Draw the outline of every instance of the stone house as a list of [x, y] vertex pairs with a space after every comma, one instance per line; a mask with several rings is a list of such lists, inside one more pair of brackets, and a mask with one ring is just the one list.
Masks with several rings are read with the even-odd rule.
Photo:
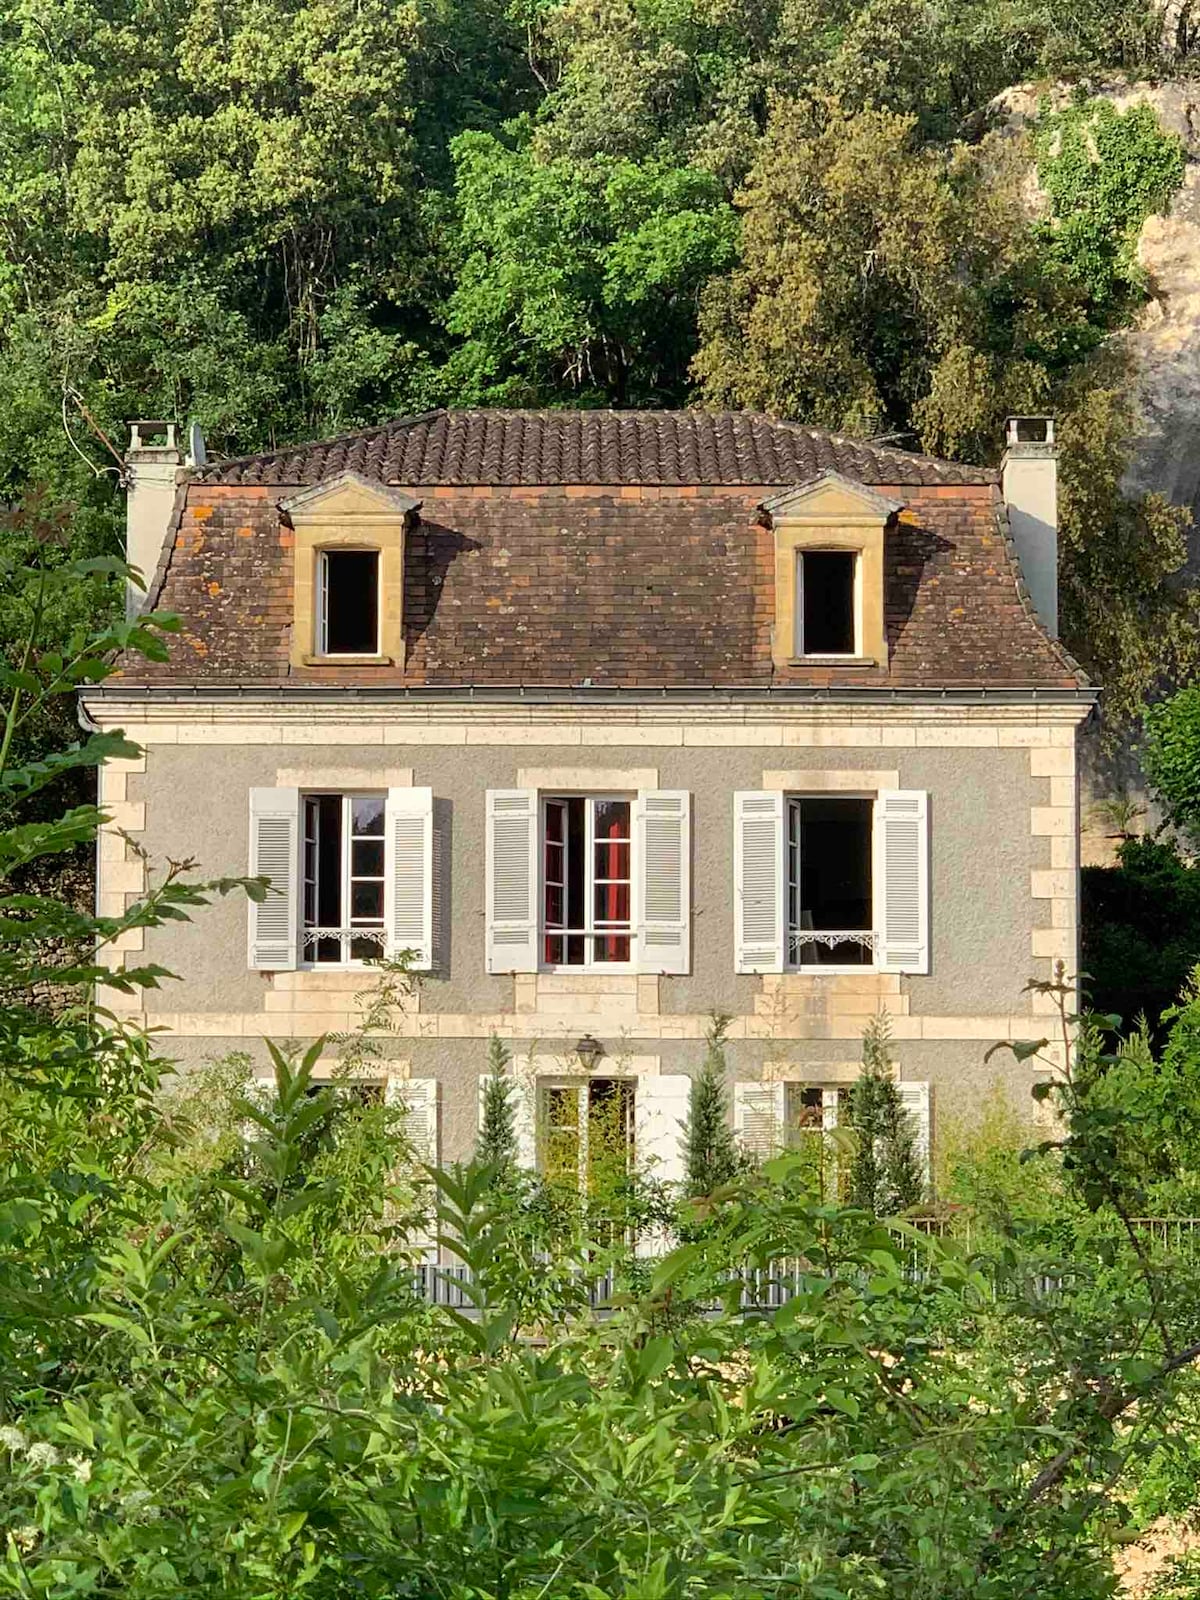
[[539, 1118], [575, 1128], [582, 1153], [591, 1115], [618, 1095], [634, 1152], [668, 1179], [680, 1173], [678, 1133], [710, 1013], [729, 1013], [735, 1124], [758, 1147], [833, 1121], [869, 1016], [887, 1010], [902, 1087], [929, 1145], [941, 1120], [970, 1114], [998, 1073], [1025, 1104], [1035, 1068], [984, 1063], [992, 1041], [1043, 1035], [1049, 1002], [1024, 986], [1077, 961], [1076, 735], [1095, 694], [1056, 639], [1054, 425], [1014, 418], [1001, 471], [939, 461], [751, 414], [437, 411], [324, 442], [213, 464], [163, 424], [137, 424], [130, 453], [129, 558], [150, 576], [146, 603], [181, 615], [183, 627], [167, 664], [134, 663], [83, 699], [93, 723], [127, 730], [145, 756], [107, 765], [101, 779], [100, 908], [118, 911], [165, 859], [195, 858], [204, 874], [264, 874], [274, 890], [261, 905], [230, 898], [186, 924], [131, 936], [118, 956], [159, 961], [182, 979], [129, 1001], [181, 1063], [354, 1029], [377, 954], [409, 951], [419, 980], [382, 1042], [378, 1077], [408, 1101], [431, 1158], [465, 1158], [473, 1145], [489, 1035], [512, 1044], [526, 1158], [537, 1160]]

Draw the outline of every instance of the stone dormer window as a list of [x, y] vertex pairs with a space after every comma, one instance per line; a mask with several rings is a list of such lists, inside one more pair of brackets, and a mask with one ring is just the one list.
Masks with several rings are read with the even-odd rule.
[[419, 510], [419, 502], [395, 488], [346, 473], [282, 501], [278, 509], [294, 533], [294, 590], [291, 659], [293, 667], [320, 665], [404, 665], [403, 602], [406, 535]]
[[787, 667], [810, 664], [887, 665], [884, 601], [884, 535], [887, 524], [901, 505], [831, 471], [810, 483], [765, 502], [763, 507], [775, 536], [775, 620], [772, 654], [776, 666]]

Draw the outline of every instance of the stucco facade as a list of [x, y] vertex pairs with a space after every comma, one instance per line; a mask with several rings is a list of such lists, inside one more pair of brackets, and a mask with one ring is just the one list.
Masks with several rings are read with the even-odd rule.
[[[570, 706], [271, 702], [226, 695], [184, 705], [115, 692], [92, 701], [91, 714], [105, 726], [120, 726], [145, 749], [142, 760], [106, 767], [101, 799], [114, 818], [101, 847], [100, 907], [118, 911], [168, 859], [195, 858], [203, 875], [245, 874], [249, 855], [247, 794], [255, 786], [368, 789], [420, 783], [433, 789], [438, 916], [434, 961], [383, 1044], [398, 1074], [439, 1080], [440, 1158], [468, 1155], [476, 1130], [479, 1078], [493, 1031], [552, 1068], [584, 1031], [602, 1040], [608, 1061], [636, 1058], [639, 1072], [690, 1073], [699, 1063], [706, 1020], [715, 1009], [732, 1014], [730, 1061], [737, 1078], [778, 1077], [828, 1085], [853, 1078], [865, 1019], [882, 1008], [891, 1016], [900, 1077], [929, 1083], [933, 1123], [971, 1115], [995, 1080], [1026, 1108], [1034, 1070], [983, 1055], [1001, 1037], [1038, 1038], [1052, 1028], [1046, 1000], [1023, 991], [1026, 980], [1076, 968], [1076, 704], [793, 705], [748, 708], [717, 703]], [[679, 976], [579, 973], [489, 974], [484, 967], [484, 814], [486, 790], [524, 786], [680, 789], [692, 795], [690, 970]], [[734, 791], [775, 787], [822, 791], [920, 788], [929, 795], [930, 960], [928, 973], [746, 974], [735, 971], [733, 903]], [[171, 1031], [167, 1051], [186, 1066], [237, 1049], [260, 1055], [262, 1038], [305, 1039], [355, 1029], [370, 973], [340, 970], [252, 971], [246, 963], [246, 905], [235, 896], [197, 914], [196, 920], [132, 936], [126, 953], [170, 967], [180, 980], [145, 993], [141, 1021]]]

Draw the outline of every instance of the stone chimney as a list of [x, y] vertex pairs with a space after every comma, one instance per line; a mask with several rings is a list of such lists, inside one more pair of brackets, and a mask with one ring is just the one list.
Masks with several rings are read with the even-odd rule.
[[1053, 417], [1013, 417], [1006, 419], [1005, 451], [1001, 469], [1002, 494], [1007, 506], [1009, 522], [1028, 593], [1042, 623], [1052, 638], [1058, 636], [1058, 569], [1057, 452]]
[[134, 616], [146, 602], [146, 592], [152, 582], [175, 509], [177, 495], [191, 468], [205, 464], [205, 450], [202, 432], [197, 424], [190, 425], [187, 455], [179, 448], [177, 423], [158, 420], [137, 420], [130, 423], [131, 435], [126, 455], [127, 524], [126, 561], [141, 574], [145, 589], [127, 584], [126, 615]]

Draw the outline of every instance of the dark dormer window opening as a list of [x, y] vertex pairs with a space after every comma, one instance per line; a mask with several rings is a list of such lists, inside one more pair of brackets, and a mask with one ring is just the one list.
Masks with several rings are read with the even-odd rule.
[[329, 549], [320, 552], [320, 614], [321, 628], [320, 653], [325, 655], [372, 656], [379, 653], [380, 554], [378, 550]]
[[857, 655], [857, 577], [858, 555], [853, 551], [831, 550], [804, 550], [799, 553], [797, 579], [800, 593], [798, 655]]

